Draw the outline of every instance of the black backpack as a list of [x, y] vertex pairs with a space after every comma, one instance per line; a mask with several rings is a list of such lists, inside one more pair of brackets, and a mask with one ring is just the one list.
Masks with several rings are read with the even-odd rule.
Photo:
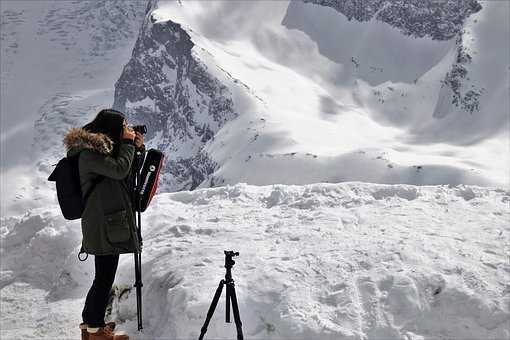
[[57, 163], [56, 167], [48, 178], [48, 181], [55, 181], [58, 200], [64, 219], [72, 220], [81, 218], [87, 199], [97, 184], [104, 179], [104, 176], [100, 176], [93, 182], [91, 187], [84, 197], [82, 194], [78, 166], [79, 152], [78, 154], [70, 157], [64, 157]]

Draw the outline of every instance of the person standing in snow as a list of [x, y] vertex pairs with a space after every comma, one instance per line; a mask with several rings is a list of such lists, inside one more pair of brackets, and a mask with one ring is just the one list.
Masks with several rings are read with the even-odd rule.
[[145, 147], [142, 134], [133, 130], [122, 113], [114, 110], [101, 110], [93, 121], [80, 128], [70, 128], [63, 139], [69, 157], [79, 153], [79, 174], [82, 192], [86, 193], [99, 176], [103, 176], [89, 196], [81, 218], [82, 234], [82, 248], [88, 254], [94, 254], [95, 276], [91, 287], [88, 292], [82, 314], [83, 321], [80, 325], [82, 340], [129, 340], [128, 335], [114, 334], [115, 322], [105, 323], [104, 319], [109, 296], [118, 266], [119, 254], [140, 252], [141, 248], [136, 229], [135, 217], [133, 209], [134, 199], [133, 193], [134, 177], [145, 156]]

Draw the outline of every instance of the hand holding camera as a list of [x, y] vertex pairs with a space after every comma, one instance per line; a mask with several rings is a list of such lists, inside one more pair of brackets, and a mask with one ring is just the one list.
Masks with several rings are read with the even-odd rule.
[[125, 139], [129, 139], [134, 140], [136, 136], [135, 131], [130, 127], [126, 125], [125, 124], [123, 132], [123, 136], [121, 136]]
[[139, 125], [131, 127], [127, 125], [124, 125], [123, 138], [134, 140], [135, 145], [137, 148], [141, 148], [144, 143], [144, 136], [143, 136], [146, 132], [147, 130], [145, 125]]
[[144, 136], [140, 132], [136, 131], [136, 135], [134, 141], [135, 145], [137, 148], [141, 148], [144, 143]]
[[146, 125], [136, 125], [131, 128], [135, 131], [136, 135], [134, 142], [135, 142], [135, 146], [138, 148], [141, 148], [144, 143], [144, 137], [143, 135], [147, 133], [147, 129]]

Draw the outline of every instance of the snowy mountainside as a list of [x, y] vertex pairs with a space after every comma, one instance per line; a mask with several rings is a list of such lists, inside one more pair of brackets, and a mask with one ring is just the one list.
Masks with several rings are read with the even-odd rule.
[[[111, 78], [116, 73], [109, 71], [106, 77], [103, 71], [109, 68], [114, 68], [118, 72], [120, 67], [116, 63], [123, 62], [119, 57], [126, 56], [126, 52], [130, 52], [134, 39], [137, 35], [146, 9], [146, 1], [132, 1], [128, 2], [103, 0], [101, 1], [71, 1], [64, 5], [57, 3], [50, 7], [43, 19], [39, 22], [37, 35], [48, 36], [51, 46], [60, 46], [79, 59], [74, 61], [71, 72], [66, 74], [62, 73], [62, 83], [55, 84], [59, 91], [45, 102], [39, 110], [40, 116], [35, 124], [36, 133], [33, 145], [33, 153], [48, 156], [48, 150], [37, 149], [41, 141], [49, 138], [44, 128], [60, 129], [78, 125], [80, 121], [84, 123], [97, 113], [93, 108], [67, 108], [68, 104], [72, 105], [73, 101], [92, 96], [97, 96], [99, 92], [112, 92]], [[109, 104], [99, 100], [95, 107], [106, 107], [111, 106], [112, 97]], [[77, 91], [62, 92], [63, 86], [70, 86]], [[80, 120], [70, 117], [82, 115]], [[105, 93], [105, 97], [111, 96], [111, 93]], [[91, 81], [82, 81], [83, 78]], [[60, 152], [62, 146], [58, 145]], [[62, 136], [62, 133], [56, 135]]]
[[[132, 48], [133, 38], [138, 32], [146, 7], [146, 1], [141, 1], [101, 0], [97, 1], [48, 1], [28, 2], [2, 1], [2, 42], [2, 64], [3, 96], [5, 109], [19, 108], [22, 102], [18, 92], [22, 88], [19, 83], [28, 78], [37, 86], [44, 84], [47, 88], [38, 88], [43, 93], [56, 90], [91, 89], [105, 85], [105, 78], [117, 75], [118, 68], [113, 65], [123, 55]], [[30, 84], [25, 84], [23, 94], [33, 96], [32, 101], [39, 99], [36, 93], [32, 93]]]
[[43, 104], [39, 111], [41, 115], [35, 122], [34, 126], [37, 132], [33, 139], [32, 146], [34, 160], [43, 155], [37, 162], [37, 169], [44, 173], [51, 173], [54, 167], [50, 164], [52, 160], [58, 160], [63, 157], [63, 146], [61, 141], [56, 145], [54, 138], [47, 138], [52, 135], [63, 136], [68, 128], [84, 125], [91, 120], [100, 109], [111, 106], [111, 97], [113, 94], [113, 89], [96, 89], [92, 90], [77, 91], [73, 93], [61, 92], [56, 93]]
[[54, 191], [54, 184], [46, 180], [55, 163], [64, 155], [65, 150], [61, 140], [67, 128], [82, 125], [91, 120], [100, 109], [112, 106], [114, 90], [113, 86], [130, 54], [143, 20], [147, 4], [145, 0], [124, 2], [102, 0], [98, 1], [2, 1], [1, 59], [2, 81], [1, 105], [2, 133], [2, 210], [20, 213], [28, 207], [44, 205], [43, 198], [47, 197], [42, 191]]
[[[505, 64], [507, 52], [500, 46], [506, 34], [502, 26], [492, 27], [486, 18], [499, 9], [496, 5], [483, 2], [482, 10], [475, 2], [446, 8], [439, 22], [423, 23], [413, 34], [409, 24], [402, 24], [407, 34], [383, 21], [351, 22], [341, 13], [329, 7], [297, 1], [285, 2], [216, 2], [207, 8], [200, 2], [162, 2], [154, 3], [147, 25], [166, 25], [182, 29], [190, 38], [192, 55], [203, 64], [208, 72], [243, 83], [242, 101], [232, 96], [234, 115], [226, 115], [211, 137], [201, 138], [203, 129], [195, 127], [195, 149], [189, 147], [190, 126], [196, 126], [195, 120], [202, 122], [202, 108], [196, 108], [174, 120], [188, 120], [187, 124], [175, 124], [170, 148], [160, 144], [160, 132], [149, 144], [170, 149], [169, 157], [199, 158], [199, 182], [174, 163], [170, 167], [175, 173], [185, 173], [184, 182], [203, 187], [244, 182], [261, 185], [275, 183], [298, 184], [357, 180], [382, 183], [507, 185], [508, 151], [503, 141], [508, 138], [506, 110], [509, 101], [504, 95], [505, 74], [494, 77], [489, 61], [496, 65]], [[141, 74], [133, 65], [151, 76], [137, 81], [131, 75], [121, 76], [131, 82], [117, 83], [116, 104], [126, 101], [124, 93], [129, 93], [135, 103], [142, 102], [138, 109], [149, 122], [160, 122], [159, 106], [175, 106], [173, 83], [161, 85], [164, 64], [169, 62], [166, 55], [155, 61], [157, 55], [149, 45], [146, 51], [135, 51], [151, 61], [146, 63], [135, 62], [136, 55], [123, 73]], [[498, 53], [489, 54], [477, 48], [471, 41], [488, 40], [488, 32], [498, 33], [494, 45]], [[215, 16], [231, 17], [243, 24], [234, 31], [229, 21], [211, 22], [208, 10]], [[415, 11], [415, 17], [420, 18], [424, 7], [412, 6], [404, 10]], [[423, 34], [423, 30], [431, 25], [436, 27], [437, 33]], [[490, 68], [491, 77], [484, 77], [479, 71]], [[232, 89], [232, 80], [228, 79], [221, 84]], [[392, 6], [391, 18], [396, 16], [398, 5]], [[161, 191], [180, 189], [173, 184]], [[261, 13], [272, 13], [260, 22]], [[163, 94], [160, 88], [170, 89], [169, 95]], [[382, 37], [382, 44], [371, 45]], [[306, 48], [305, 57], [298, 57]], [[351, 38], [362, 36], [360, 41]]]
[[[147, 124], [149, 129], [145, 145], [164, 151], [167, 159], [159, 188], [163, 192], [245, 182], [253, 184], [333, 182], [355, 180], [383, 183], [505, 185], [508, 181], [508, 150], [501, 141], [507, 138], [505, 72], [495, 73], [495, 67], [505, 67], [505, 54], [487, 41], [505, 41], [505, 31], [490, 25], [486, 18], [495, 15], [499, 8], [490, 3], [476, 2], [436, 5], [442, 14], [436, 22], [421, 4], [408, 6], [375, 2], [373, 11], [368, 7], [331, 8], [326, 2], [216, 2], [208, 7], [199, 2], [130, 2], [125, 9], [120, 2], [67, 2], [41, 12], [35, 32], [60, 54], [73, 56], [72, 62], [58, 62], [63, 71], [37, 107], [38, 116], [31, 154], [43, 178], [62, 153], [59, 137], [66, 127], [89, 121], [98, 109], [111, 105], [127, 112], [132, 122]], [[230, 12], [243, 18], [238, 30], [232, 30], [227, 20], [212, 24], [202, 15], [208, 9], [223, 17]], [[19, 12], [6, 12], [10, 25], [18, 25]], [[420, 18], [401, 22], [397, 20], [399, 11], [409, 12], [408, 18]], [[272, 13], [262, 21], [245, 13]], [[11, 81], [12, 92], [18, 86]], [[16, 35], [4, 34], [7, 40]], [[42, 180], [34, 186], [44, 187]], [[96, 23], [93, 18], [104, 18]]]
[[[126, 2], [118, 0], [101, 0], [97, 1], [70, 1], [68, 6], [53, 6], [39, 23], [38, 35], [51, 35], [50, 41], [64, 46], [68, 49], [78, 48], [79, 52], [89, 56], [105, 56], [110, 52], [118, 49], [119, 45], [127, 44], [138, 32], [140, 24], [140, 17], [144, 15], [146, 10], [144, 6], [147, 1], [134, 1]], [[79, 44], [83, 40], [87, 44]]]
[[[355, 6], [356, 2], [343, 3], [318, 1], [304, 3], [297, 1], [290, 4], [283, 24], [290, 28], [302, 31], [316, 42], [320, 52], [346, 67], [335, 82], [353, 88], [353, 100], [361, 105], [378, 121], [405, 128], [408, 134], [401, 137], [411, 144], [446, 143], [464, 146], [489, 140], [493, 137], [508, 137], [509, 122], [508, 118], [509, 100], [505, 89], [508, 85], [509, 70], [508, 65], [510, 46], [508, 42], [509, 21], [508, 14], [508, 3], [485, 1], [414, 2], [383, 5], [384, 1], [372, 2], [375, 7]], [[390, 18], [405, 18], [408, 34], [401, 33], [399, 20], [386, 20], [380, 16], [386, 11], [391, 11]], [[442, 32], [433, 35], [431, 40], [420, 36], [424, 26], [431, 32]], [[333, 32], [330, 26], [342, 28]], [[400, 10], [410, 14], [404, 15], [397, 10], [401, 6]], [[342, 46], [337, 45], [337, 41], [342, 41]], [[350, 40], [353, 35], [360, 38]], [[436, 11], [444, 14], [435, 16]]]
[[[422, 186], [351, 183], [332, 184], [251, 186], [243, 184], [157, 195], [143, 218], [144, 250], [143, 254], [144, 332], [137, 333], [132, 256], [122, 254], [109, 316], [119, 322], [119, 328], [128, 331], [132, 339], [168, 339], [197, 338], [218, 282], [225, 274], [223, 249], [240, 251], [233, 270], [244, 333], [247, 338], [280, 339], [423, 339], [505, 339], [510, 335], [509, 293], [509, 211], [510, 193], [504, 190], [469, 186]], [[1, 338], [20, 339], [62, 337], [77, 338], [81, 306], [93, 275], [93, 261], [79, 262], [76, 256], [79, 249], [79, 221], [64, 221], [56, 204], [43, 208], [31, 209], [22, 215], [2, 218], [1, 243], [2, 269], [1, 276], [1, 306], [11, 311], [1, 317]], [[224, 294], [209, 326], [208, 338], [233, 338], [235, 325], [225, 323]]]

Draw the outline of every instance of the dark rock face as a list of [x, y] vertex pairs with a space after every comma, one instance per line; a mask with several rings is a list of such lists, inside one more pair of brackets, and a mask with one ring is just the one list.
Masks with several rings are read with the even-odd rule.
[[346, 16], [349, 20], [354, 19], [360, 21], [367, 21], [374, 18], [397, 28], [406, 35], [417, 37], [430, 37], [435, 40], [448, 40], [452, 38], [461, 31], [465, 19], [474, 13], [480, 11], [482, 7], [477, 0], [450, 0], [446, 1], [428, 0], [302, 0], [306, 3], [312, 3], [333, 8]]
[[216, 165], [202, 150], [205, 143], [228, 121], [236, 117], [230, 90], [217, 79], [208, 72], [207, 66], [196, 57], [192, 50], [194, 45], [188, 33], [178, 24], [171, 21], [157, 22], [148, 14], [134, 48], [132, 56], [115, 85], [115, 93], [114, 108], [125, 112], [133, 123], [142, 123], [147, 125], [149, 130], [145, 140], [151, 142], [151, 146], [163, 151], [167, 158], [161, 181], [161, 190], [170, 191], [189, 189], [194, 189], [214, 171]]
[[452, 104], [471, 114], [479, 111], [479, 100], [484, 90], [483, 88], [478, 88], [472, 85], [472, 88], [462, 93], [462, 85], [468, 77], [467, 78], [468, 72], [466, 65], [471, 63], [472, 58], [462, 43], [462, 35], [459, 35], [456, 40], [457, 48], [457, 52], [456, 59], [450, 70], [446, 75], [444, 80], [442, 81], [442, 85], [450, 88], [452, 92]]

